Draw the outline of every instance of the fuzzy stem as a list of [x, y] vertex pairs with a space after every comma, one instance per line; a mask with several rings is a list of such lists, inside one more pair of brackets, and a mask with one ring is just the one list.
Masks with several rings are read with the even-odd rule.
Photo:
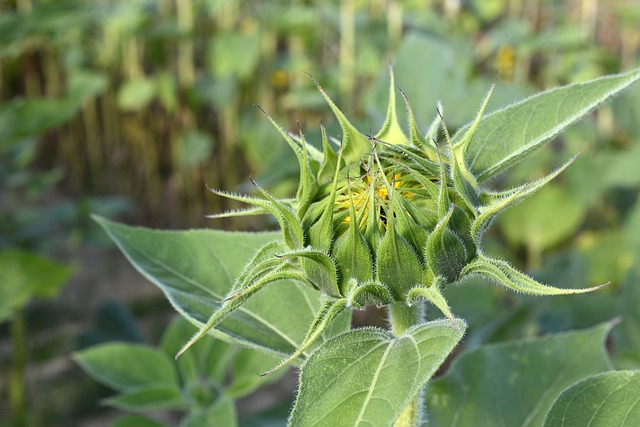
[[410, 307], [403, 302], [398, 302], [390, 305], [388, 315], [392, 330], [392, 332], [395, 337], [399, 337], [410, 327], [424, 320], [424, 305], [416, 304]]
[[400, 415], [394, 423], [393, 427], [416, 427], [420, 425], [421, 418], [422, 413], [422, 409], [423, 394], [421, 390], [409, 403], [403, 410]]
[[[424, 304], [416, 304], [410, 307], [402, 302], [397, 302], [390, 305], [388, 313], [389, 321], [391, 325], [393, 336], [399, 337], [410, 327], [421, 322], [425, 319], [425, 309]], [[420, 390], [402, 411], [398, 418], [394, 423], [394, 427], [418, 427], [422, 418], [423, 400], [423, 394]]]

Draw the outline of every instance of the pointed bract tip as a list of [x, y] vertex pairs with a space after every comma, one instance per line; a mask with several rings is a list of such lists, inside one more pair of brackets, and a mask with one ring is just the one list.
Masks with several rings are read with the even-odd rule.
[[257, 107], [265, 116], [270, 117], [266, 110], [258, 104], [256, 103], [252, 104]]
[[458, 332], [462, 332], [462, 328], [461, 330], [460, 326], [454, 317], [450, 317], [449, 320], [453, 325]]
[[281, 364], [279, 364], [264, 372], [258, 374], [259, 377], [265, 377], [280, 369], [281, 368], [287, 365]]
[[401, 94], [404, 100], [406, 105], [409, 106], [410, 106], [409, 102], [408, 97], [404, 91], [401, 88], [398, 84], [395, 84], [396, 87]]
[[174, 358], [174, 360], [178, 360], [180, 356], [182, 356], [192, 345], [194, 341], [190, 341], [182, 347], [176, 354]]
[[222, 193], [221, 191], [211, 187], [206, 183], [205, 182], [205, 186], [207, 190], [217, 195], [222, 195]]
[[495, 86], [497, 83], [501, 74], [501, 70], [498, 70], [497, 74], [496, 75], [492, 84], [492, 86]]
[[232, 295], [226, 297], [221, 301], [224, 302], [225, 302], [236, 299], [243, 294], [241, 293], [243, 292], [239, 292]]
[[322, 90], [318, 81], [311, 73], [305, 71], [304, 73], [308, 75], [312, 80], [317, 87], [322, 91]]

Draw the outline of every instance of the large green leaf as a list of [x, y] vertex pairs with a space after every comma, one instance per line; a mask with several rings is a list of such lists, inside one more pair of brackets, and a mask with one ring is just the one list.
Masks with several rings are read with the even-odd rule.
[[[470, 45], [454, 43], [422, 32], [410, 31], [403, 39], [397, 50], [393, 63], [394, 67], [395, 81], [402, 90], [406, 93], [419, 126], [425, 126], [437, 115], [436, 106], [440, 100], [444, 108], [444, 116], [448, 126], [457, 127], [462, 125], [475, 114], [491, 82], [476, 76], [469, 81], [466, 76], [471, 76], [473, 65]], [[366, 95], [365, 103], [374, 117], [382, 123], [385, 111], [383, 107], [375, 111], [376, 106], [386, 106], [389, 95], [389, 75], [382, 73]], [[488, 106], [488, 112], [502, 105], [506, 105], [524, 97], [528, 92], [524, 89], [511, 83], [501, 83], [496, 88]], [[396, 100], [397, 112], [402, 116], [406, 110], [402, 97], [398, 96]]]
[[288, 370], [282, 369], [265, 376], [256, 375], [265, 372], [278, 365], [280, 358], [275, 358], [248, 348], [241, 348], [235, 354], [231, 366], [230, 382], [226, 385], [225, 394], [231, 398], [238, 399], [249, 394], [258, 388], [274, 382], [281, 378]]
[[17, 311], [22, 309], [32, 297], [52, 298], [57, 295], [61, 288], [67, 281], [73, 272], [72, 267], [59, 264], [35, 254], [20, 250], [15, 249], [11, 250], [0, 251], [0, 323], [8, 319]]
[[622, 323], [614, 330], [614, 340], [616, 352], [615, 357], [616, 366], [620, 366], [622, 362], [623, 368], [636, 368], [640, 367], [640, 310], [637, 309], [640, 305], [640, 265], [636, 264], [629, 272], [622, 284], [622, 289], [618, 299], [618, 312], [622, 317]]
[[373, 328], [353, 330], [333, 338], [318, 348], [310, 357], [301, 370], [299, 394], [289, 424], [296, 426], [327, 425], [391, 425], [402, 409], [428, 381], [462, 337], [466, 326], [463, 321], [457, 320], [457, 326], [447, 320], [441, 320], [411, 327], [400, 338], [394, 338], [389, 332]]
[[561, 186], [554, 183], [549, 183], [545, 187], [525, 201], [505, 211], [497, 221], [508, 240], [517, 245], [525, 245], [536, 250], [543, 250], [558, 244], [576, 232], [587, 212], [585, 207], [578, 203], [572, 198], [570, 193]]
[[180, 391], [177, 387], [161, 386], [150, 386], [130, 390], [116, 396], [110, 398], [105, 401], [108, 405], [124, 410], [137, 411], [146, 411], [160, 409], [184, 409], [185, 405], [181, 397]]
[[128, 80], [119, 88], [118, 95], [118, 104], [123, 110], [130, 111], [136, 111], [146, 106], [152, 100], [155, 95], [155, 86], [153, 80], [142, 77]]
[[173, 361], [160, 350], [142, 345], [123, 343], [109, 343], [92, 347], [75, 354], [75, 359], [82, 368], [90, 375], [104, 384], [119, 391], [127, 391], [153, 386], [178, 390], [178, 377]]
[[[258, 373], [265, 372], [277, 365], [281, 358], [273, 356], [248, 348], [244, 348], [218, 340], [212, 337], [207, 336], [197, 342], [177, 359], [178, 370], [185, 387], [198, 386], [204, 377], [223, 386], [226, 396], [236, 399], [249, 394], [254, 390], [281, 378], [288, 371], [283, 369], [266, 376], [259, 376]], [[179, 315], [164, 333], [161, 346], [165, 353], [173, 357], [188, 340], [197, 332], [197, 328]]]
[[[538, 148], [568, 126], [582, 117], [598, 105], [640, 79], [640, 68], [627, 73], [601, 77], [587, 82], [560, 87], [540, 93], [488, 115], [478, 125], [466, 155], [468, 165], [479, 181], [484, 181], [515, 164], [529, 153]], [[457, 132], [453, 138], [454, 143], [459, 142], [470, 125], [466, 125]]]
[[156, 420], [152, 419], [139, 415], [132, 415], [117, 419], [111, 425], [111, 427], [168, 427], [167, 424], [162, 423]]
[[[280, 233], [251, 233], [202, 230], [176, 231], [162, 231], [127, 226], [109, 221], [103, 218], [95, 218], [115, 242], [136, 269], [163, 291], [176, 310], [200, 328], [220, 306], [222, 300], [227, 294], [236, 276], [247, 261], [261, 246], [280, 237]], [[247, 302], [218, 325], [210, 334], [225, 340], [281, 354], [291, 354], [302, 340], [319, 307], [319, 293], [299, 284], [285, 281], [270, 285], [251, 298]], [[348, 328], [349, 318], [342, 318], [341, 329]]]
[[226, 398], [223, 398], [218, 400], [216, 404], [197, 410], [190, 411], [180, 422], [180, 427], [193, 427], [216, 426], [234, 427], [238, 425], [237, 419], [237, 415], [234, 401]]
[[589, 377], [566, 389], [555, 402], [547, 415], [544, 423], [544, 427], [571, 427], [575, 426], [596, 427], [631, 427], [640, 425], [640, 371], [612, 371]]
[[[227, 375], [228, 366], [236, 350], [235, 346], [211, 337], [205, 337], [196, 343], [176, 360], [178, 371], [184, 387], [200, 384], [202, 377], [206, 377], [209, 381], [223, 384]], [[185, 318], [178, 315], [165, 331], [159, 347], [170, 357], [174, 357], [184, 344], [199, 330]]]
[[431, 424], [435, 426], [540, 426], [547, 411], [557, 396], [567, 387], [581, 379], [610, 369], [610, 364], [605, 353], [604, 341], [612, 324], [608, 323], [587, 330], [555, 335], [538, 339], [482, 346], [458, 358], [444, 377], [429, 384], [428, 409]]
[[11, 146], [16, 141], [22, 138], [35, 137], [70, 120], [77, 113], [78, 104], [73, 100], [68, 98], [58, 99], [18, 99], [3, 104], [0, 108], [0, 152]]

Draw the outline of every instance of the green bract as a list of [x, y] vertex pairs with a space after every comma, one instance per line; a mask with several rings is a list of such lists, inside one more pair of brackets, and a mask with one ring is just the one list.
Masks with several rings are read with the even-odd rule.
[[[222, 214], [217, 216], [269, 213], [276, 217], [282, 230], [282, 241], [268, 243], [261, 248], [239, 276], [222, 306], [183, 348], [180, 354], [255, 293], [270, 283], [287, 279], [297, 280], [321, 292], [324, 302], [301, 345], [280, 366], [300, 356], [344, 309], [372, 305], [381, 306], [398, 302], [410, 305], [420, 299], [427, 299], [453, 321], [453, 315], [441, 291], [443, 287], [474, 275], [483, 276], [511, 289], [529, 294], [554, 295], [588, 292], [600, 288], [560, 289], [539, 283], [502, 260], [484, 254], [481, 247], [482, 235], [499, 213], [533, 193], [564, 170], [573, 160], [541, 179], [503, 192], [490, 191], [481, 187], [468, 164], [468, 149], [493, 89], [489, 91], [475, 119], [453, 143], [439, 111], [425, 136], [419, 131], [407, 98], [403, 93], [409, 120], [409, 136], [405, 135], [398, 122], [395, 106], [395, 84], [391, 73], [389, 104], [383, 128], [375, 135], [366, 135], [359, 132], [316, 83], [342, 127], [342, 138], [334, 150], [323, 128], [321, 152], [306, 144], [303, 134], [290, 135], [267, 116], [297, 156], [300, 167], [300, 183], [295, 199], [279, 200], [254, 183], [261, 197], [234, 194], [212, 190], [217, 194], [253, 205], [249, 210]], [[442, 143], [437, 142], [438, 133], [443, 134]]]

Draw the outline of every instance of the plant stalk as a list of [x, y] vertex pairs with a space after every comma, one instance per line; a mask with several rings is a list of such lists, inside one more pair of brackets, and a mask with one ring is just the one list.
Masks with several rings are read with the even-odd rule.
[[[401, 302], [390, 304], [388, 313], [389, 321], [391, 325], [393, 336], [400, 337], [407, 329], [416, 324], [423, 322], [426, 316], [424, 304], [416, 304], [410, 307]], [[411, 400], [408, 405], [404, 408], [395, 422], [393, 427], [415, 427], [419, 426], [422, 418], [423, 406], [423, 393], [421, 389]]]
[[410, 327], [423, 321], [425, 317], [424, 306], [420, 304], [416, 304], [410, 307], [403, 302], [398, 302], [390, 305], [388, 313], [389, 321], [392, 328], [392, 332], [395, 337], [399, 337]]
[[343, 104], [348, 106], [347, 111], [352, 111], [354, 106], [352, 100], [351, 102], [354, 86], [354, 69], [355, 65], [354, 61], [355, 53], [355, 2], [352, 0], [346, 0], [341, 3], [340, 12], [340, 29], [339, 52], [339, 67], [340, 71], [339, 78], [339, 88], [341, 100]]
[[17, 427], [21, 427], [26, 425], [26, 407], [25, 402], [26, 398], [25, 377], [25, 372], [27, 354], [26, 347], [26, 338], [24, 314], [18, 311], [14, 316], [11, 322], [11, 339], [13, 351], [13, 357], [11, 370], [9, 375], [8, 392], [11, 420], [10, 425]]

